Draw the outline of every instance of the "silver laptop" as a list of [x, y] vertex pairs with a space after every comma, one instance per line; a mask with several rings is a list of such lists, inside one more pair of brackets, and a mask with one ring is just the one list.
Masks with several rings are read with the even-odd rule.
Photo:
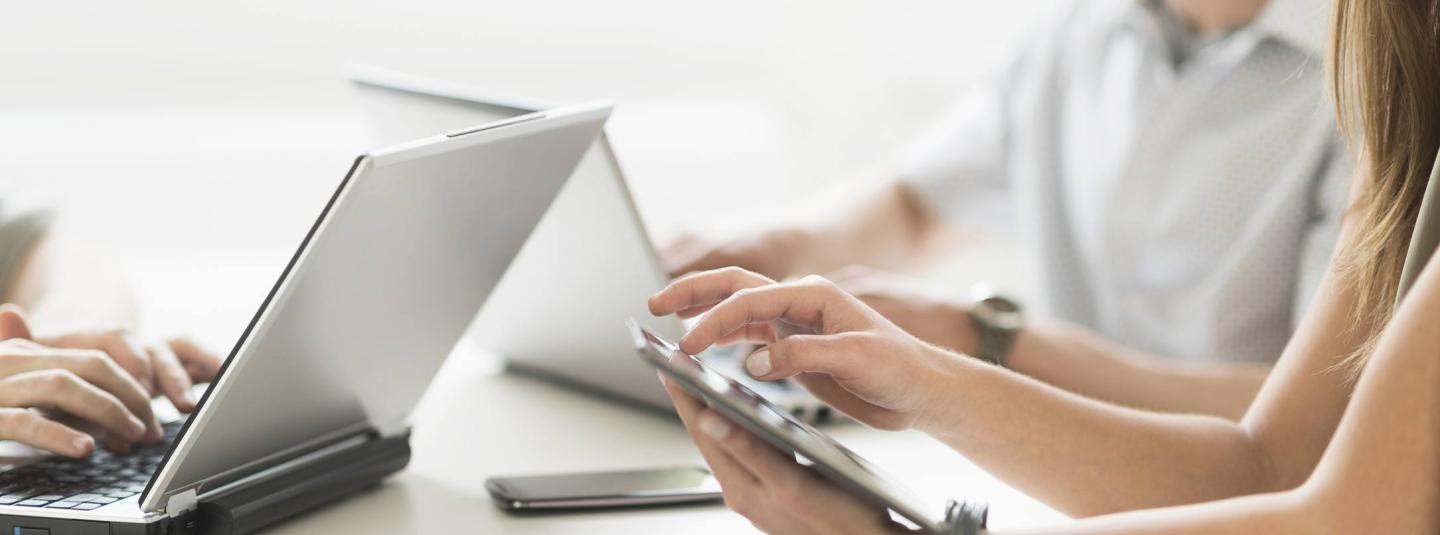
[[[540, 112], [426, 138], [359, 156], [324, 208], [187, 422], [167, 428], [168, 445], [146, 446], [127, 456], [101, 451], [84, 460], [44, 458], [0, 470], [0, 533], [21, 535], [238, 533], [251, 531], [372, 486], [409, 462], [407, 415], [610, 115], [608, 105], [590, 105]], [[266, 206], [254, 206], [254, 218], [266, 218]]]
[[[635, 358], [626, 325], [627, 318], [651, 318], [645, 302], [669, 282], [631, 197], [617, 155], [603, 132], [581, 161], [575, 173], [522, 250], [471, 328], [477, 344], [504, 357], [508, 369], [544, 377], [579, 389], [673, 413], [673, 405], [650, 368]], [[542, 103], [480, 95], [455, 85], [374, 67], [359, 66], [352, 69], [352, 78], [382, 142], [440, 132], [460, 124], [500, 120], [547, 107]], [[750, 381], [746, 384], [803, 420], [818, 422], [832, 418], [831, 409], [794, 383]], [[740, 368], [740, 350], [721, 348], [705, 353], [706, 362], [736, 377], [749, 378]], [[645, 320], [661, 335], [676, 339], [686, 331], [680, 320], [668, 317]]]

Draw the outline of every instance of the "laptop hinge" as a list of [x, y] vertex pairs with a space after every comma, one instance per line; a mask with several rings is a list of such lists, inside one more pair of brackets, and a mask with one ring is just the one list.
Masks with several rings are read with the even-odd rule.
[[411, 426], [404, 419], [400, 419], [392, 423], [386, 424], [375, 424], [373, 428], [377, 435], [381, 438], [394, 438], [406, 436], [411, 432]]
[[194, 487], [192, 487], [171, 495], [167, 499], [165, 510], [166, 514], [172, 516], [176, 516], [187, 511], [196, 509], [198, 501], [197, 493]]

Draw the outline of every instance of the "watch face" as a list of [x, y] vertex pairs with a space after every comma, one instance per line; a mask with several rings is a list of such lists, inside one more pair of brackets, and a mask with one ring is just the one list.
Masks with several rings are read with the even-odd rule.
[[995, 312], [1005, 314], [1014, 314], [1020, 312], [1020, 308], [1017, 303], [1006, 298], [1000, 297], [991, 297], [982, 301], [983, 305], [990, 308]]
[[1021, 310], [1017, 303], [1002, 297], [990, 297], [976, 303], [974, 311], [984, 323], [994, 328], [1005, 330], [1019, 330], [1022, 325], [1022, 317]]

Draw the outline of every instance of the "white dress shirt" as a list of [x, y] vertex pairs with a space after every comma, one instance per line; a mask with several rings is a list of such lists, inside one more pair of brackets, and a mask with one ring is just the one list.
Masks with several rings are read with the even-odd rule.
[[1044, 25], [996, 82], [967, 93], [899, 159], [901, 176], [934, 211], [959, 224], [1013, 222], [1040, 302], [1028, 304], [1032, 310], [1087, 326], [1128, 347], [1177, 358], [1273, 362], [1280, 354], [1326, 268], [1347, 194], [1352, 164], [1338, 135], [1324, 88], [1323, 47], [1328, 1], [1272, 0], [1256, 22], [1221, 36], [1188, 36], [1159, 3], [1135, 0], [1092, 0], [1065, 6], [1052, 24]]

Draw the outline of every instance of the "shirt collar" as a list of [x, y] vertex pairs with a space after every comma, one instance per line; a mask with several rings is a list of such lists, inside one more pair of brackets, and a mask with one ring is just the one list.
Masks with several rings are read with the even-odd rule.
[[1322, 55], [1326, 52], [1329, 28], [1331, 0], [1269, 0], [1258, 18], [1252, 25], [1255, 29], [1281, 40], [1310, 54]]
[[[1261, 36], [1274, 38], [1310, 54], [1321, 55], [1326, 51], [1331, 0], [1267, 0], [1265, 7], [1253, 23], [1237, 31], [1257, 34]], [[1129, 7], [1123, 11], [1127, 16], [1127, 20], [1132, 24], [1153, 24], [1153, 13], [1147, 3], [1160, 0], [1133, 0], [1118, 3]]]

